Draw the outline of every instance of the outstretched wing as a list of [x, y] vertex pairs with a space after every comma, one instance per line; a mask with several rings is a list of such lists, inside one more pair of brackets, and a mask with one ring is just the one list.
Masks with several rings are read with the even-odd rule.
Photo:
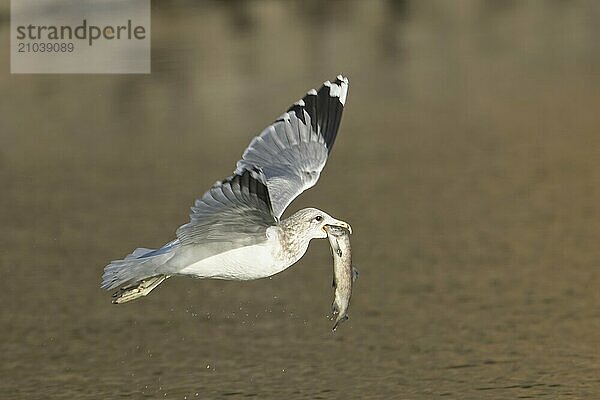
[[331, 151], [337, 134], [348, 89], [348, 79], [340, 75], [333, 82], [327, 81], [318, 91], [311, 89], [304, 97], [289, 108], [284, 114], [252, 141], [237, 164], [234, 174], [240, 175], [247, 171], [252, 171], [252, 176], [262, 181], [268, 188], [274, 216], [279, 219], [288, 205], [301, 193], [315, 185]]
[[176, 232], [179, 240], [182, 245], [197, 243], [207, 244], [213, 242], [230, 243], [235, 247], [239, 247], [259, 243], [266, 240], [266, 228], [276, 223], [272, 213], [271, 203], [267, 187], [261, 182], [253, 177], [251, 171], [245, 171], [238, 175], [234, 175], [221, 182], [215, 183], [200, 199], [196, 200], [190, 216], [190, 222], [180, 227]]
[[225, 180], [217, 183], [195, 202], [189, 222], [176, 230], [180, 245], [199, 243], [229, 243], [232, 248], [259, 243], [266, 240], [266, 229], [275, 224], [289, 204], [303, 191], [315, 185], [332, 149], [339, 126], [348, 88], [348, 79], [339, 75], [333, 82], [328, 81], [317, 91], [312, 89], [276, 121], [251, 141], [237, 165], [234, 174]]

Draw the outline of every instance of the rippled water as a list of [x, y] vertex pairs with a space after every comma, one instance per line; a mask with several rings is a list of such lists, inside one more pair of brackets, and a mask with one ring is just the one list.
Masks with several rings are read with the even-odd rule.
[[[330, 3], [210, 2], [154, 2], [152, 20], [153, 72], [150, 76], [16, 75], [0, 74], [0, 272], [0, 398], [291, 398], [537, 398], [596, 398], [600, 396], [600, 112], [599, 4], [595, 2], [435, 2], [387, 1]], [[292, 204], [292, 211], [312, 204], [352, 223], [355, 261], [360, 271], [348, 322], [331, 334], [331, 258], [326, 241], [313, 241], [307, 255], [294, 267], [270, 279], [242, 283], [172, 278], [144, 300], [115, 307], [98, 283], [105, 264], [138, 246], [156, 247], [171, 239], [175, 228], [187, 221], [188, 207], [211, 183], [228, 175], [250, 139], [309, 88], [343, 71], [352, 84], [339, 138], [319, 185]], [[0, 36], [8, 43], [8, 9], [2, 6]], [[2, 46], [2, 60], [8, 60], [8, 48]]]

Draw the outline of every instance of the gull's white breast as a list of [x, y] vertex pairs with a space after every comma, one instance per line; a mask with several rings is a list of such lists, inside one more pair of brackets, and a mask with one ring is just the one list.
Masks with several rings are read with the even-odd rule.
[[276, 259], [273, 255], [273, 241], [268, 241], [262, 244], [247, 246], [231, 250], [203, 259], [183, 268], [177, 274], [190, 275], [202, 278], [207, 278], [231, 280], [252, 280], [267, 277], [275, 274], [287, 268], [290, 264], [286, 263], [282, 260]]

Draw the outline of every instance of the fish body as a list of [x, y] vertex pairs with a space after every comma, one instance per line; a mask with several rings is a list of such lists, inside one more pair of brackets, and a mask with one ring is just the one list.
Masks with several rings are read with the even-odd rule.
[[335, 289], [334, 294], [334, 301], [332, 306], [335, 319], [334, 325], [332, 329], [334, 331], [337, 329], [338, 325], [348, 319], [347, 313], [352, 293], [353, 282], [359, 274], [352, 266], [351, 248], [350, 239], [350, 231], [341, 227], [333, 226], [326, 226], [326, 230], [331, 247], [334, 261], [333, 270], [334, 274], [333, 285]]

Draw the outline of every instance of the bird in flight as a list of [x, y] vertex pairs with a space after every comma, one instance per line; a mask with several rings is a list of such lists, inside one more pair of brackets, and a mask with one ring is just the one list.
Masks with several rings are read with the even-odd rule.
[[306, 252], [310, 241], [315, 238], [327, 238], [327, 226], [341, 227], [351, 231], [349, 224], [339, 220], [316, 208], [301, 209], [286, 219], [281, 219], [284, 210], [299, 195], [316, 184], [330, 154], [338, 131], [348, 90], [348, 79], [340, 75], [332, 81], [327, 81], [317, 90], [312, 89], [251, 141], [230, 177], [213, 185], [193, 206], [189, 222], [176, 230], [176, 239], [157, 249], [138, 248], [123, 259], [113, 261], [105, 267], [101, 287], [108, 290], [120, 288], [113, 296], [113, 303], [123, 303], [146, 295], [169, 277], [186, 275], [204, 279], [251, 280], [272, 276], [286, 269], [298, 261]]

